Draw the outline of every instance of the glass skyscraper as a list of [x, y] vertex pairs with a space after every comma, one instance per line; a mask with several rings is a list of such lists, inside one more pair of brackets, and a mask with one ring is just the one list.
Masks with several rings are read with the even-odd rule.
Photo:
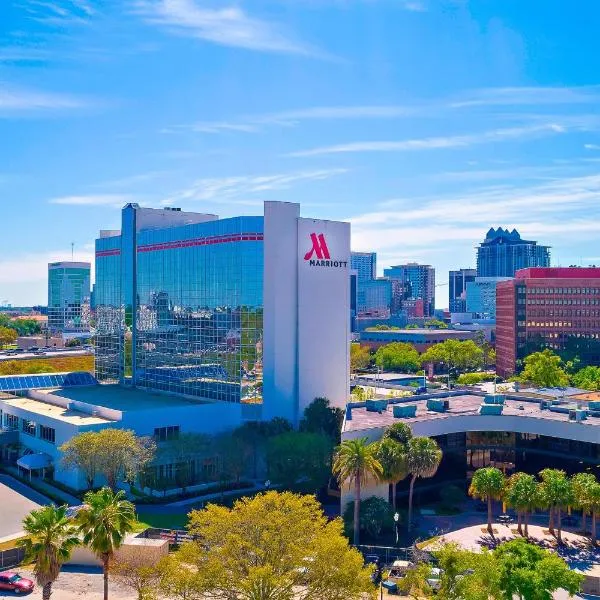
[[477, 249], [477, 277], [514, 277], [517, 270], [532, 267], [550, 267], [550, 252], [549, 247], [540, 245], [535, 241], [523, 240], [516, 229], [510, 230], [500, 228], [496, 229], [492, 228], [487, 232], [485, 239]]
[[89, 332], [90, 276], [90, 263], [82, 262], [57, 262], [48, 264], [48, 326], [51, 332]]
[[430, 317], [434, 315], [435, 305], [435, 270], [432, 266], [413, 263], [406, 263], [408, 264], [394, 266], [384, 269], [384, 276], [402, 283], [402, 309], [408, 309], [409, 314], [415, 303], [420, 307], [413, 316], [421, 316]]
[[143, 209], [136, 205], [127, 205], [123, 210], [121, 232], [104, 232], [96, 242], [96, 275], [95, 298], [97, 328], [96, 369], [99, 380], [127, 382], [139, 387], [220, 401], [258, 403], [262, 398], [263, 290], [263, 217], [239, 217], [218, 220], [214, 215], [202, 215], [172, 210]]
[[357, 274], [358, 282], [376, 280], [376, 252], [352, 252], [351, 254], [351, 269], [356, 270]]
[[466, 311], [466, 292], [468, 283], [474, 281], [476, 276], [476, 269], [463, 268], [462, 269], [449, 271], [449, 309], [451, 313], [462, 313]]

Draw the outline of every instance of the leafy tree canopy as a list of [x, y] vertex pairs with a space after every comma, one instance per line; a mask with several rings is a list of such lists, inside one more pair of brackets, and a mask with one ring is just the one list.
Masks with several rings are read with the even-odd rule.
[[483, 367], [484, 351], [472, 340], [459, 341], [453, 339], [449, 339], [434, 345], [427, 349], [421, 356], [421, 364], [432, 363], [437, 364], [446, 363], [448, 370], [455, 370], [463, 372]]
[[317, 433], [327, 435], [337, 443], [339, 443], [344, 415], [344, 411], [339, 408], [330, 406], [330, 402], [327, 398], [319, 397], [313, 400], [304, 410], [303, 418], [300, 423], [300, 427], [301, 431], [312, 433]]
[[524, 359], [524, 368], [519, 378], [519, 381], [532, 384], [539, 387], [563, 387], [569, 384], [569, 380], [565, 371], [562, 367], [562, 362], [559, 356], [549, 349], [545, 350], [531, 354]]
[[572, 382], [576, 387], [593, 391], [596, 391], [600, 390], [600, 367], [594, 366], [587, 366], [576, 372], [572, 377]]
[[420, 366], [419, 352], [410, 344], [401, 342], [395, 342], [379, 347], [375, 354], [375, 363], [385, 371], [392, 371], [397, 370], [410, 372], [414, 372], [418, 370]]
[[350, 359], [351, 371], [354, 372], [367, 369], [370, 365], [372, 360], [369, 348], [365, 346], [362, 346], [358, 343], [352, 343], [350, 346]]

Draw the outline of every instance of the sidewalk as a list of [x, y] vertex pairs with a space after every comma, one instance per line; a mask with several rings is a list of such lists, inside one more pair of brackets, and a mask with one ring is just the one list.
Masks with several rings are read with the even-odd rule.
[[[25, 481], [17, 480], [20, 485], [27, 487], [34, 492], [41, 493], [45, 492], [57, 497], [70, 506], [77, 506], [82, 504], [82, 501], [78, 498], [53, 486], [47, 482], [36, 477], [34, 480], [36, 488], [31, 487]], [[17, 468], [8, 466], [3, 466], [4, 470], [9, 474], [19, 476], [19, 472]], [[47, 504], [51, 503], [49, 500]], [[40, 491], [37, 490], [38, 487]]]

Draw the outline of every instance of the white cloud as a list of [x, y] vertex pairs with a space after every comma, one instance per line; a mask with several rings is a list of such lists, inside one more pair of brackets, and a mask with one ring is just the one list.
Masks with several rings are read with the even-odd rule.
[[596, 144], [591, 144], [587, 143], [589, 144], [584, 144], [584, 149], [591, 150], [600, 150], [600, 145]]
[[193, 0], [136, 0], [135, 10], [147, 23], [163, 26], [166, 30], [180, 35], [202, 39], [217, 44], [254, 50], [290, 53], [311, 54], [312, 52], [308, 47], [292, 39], [283, 30], [283, 26], [248, 16], [241, 8], [233, 5], [216, 8], [207, 7], [205, 2], [197, 2]]
[[553, 123], [539, 125], [501, 129], [494, 130], [476, 134], [436, 137], [396, 141], [377, 141], [355, 142], [317, 148], [291, 153], [287, 156], [298, 157], [303, 157], [342, 153], [373, 152], [395, 152], [434, 149], [440, 149], [466, 147], [474, 145], [542, 135], [549, 135], [555, 133], [561, 133], [565, 131], [563, 126]]
[[121, 207], [127, 203], [136, 201], [135, 196], [123, 194], [92, 194], [90, 195], [78, 195], [66, 196], [55, 198], [49, 200], [50, 204], [81, 206], [104, 206]]
[[72, 25], [83, 25], [87, 24], [92, 16], [97, 12], [90, 1], [86, 0], [18, 0], [16, 3], [17, 7], [21, 8], [30, 19], [51, 27], [63, 28]]
[[0, 81], [0, 116], [3, 113], [59, 110], [80, 109], [91, 106], [95, 104], [88, 99], [64, 94], [35, 90], [14, 87]]
[[461, 108], [477, 106], [520, 105], [576, 104], [581, 103], [597, 102], [600, 94], [600, 86], [560, 87], [540, 87], [507, 87], [487, 88], [476, 90], [463, 94], [464, 98], [458, 98], [450, 103], [451, 108]]
[[[232, 203], [232, 198], [247, 195], [253, 195], [269, 191], [289, 189], [294, 184], [306, 181], [316, 181], [347, 173], [346, 169], [339, 168], [297, 172], [262, 176], [241, 176], [221, 178], [206, 178], [197, 180], [188, 187], [179, 191], [162, 201], [162, 205], [171, 205], [179, 202], [190, 201], [204, 201], [218, 203]], [[254, 205], [260, 204], [259, 200], [252, 199], [248, 200], [243, 199], [234, 203]]]

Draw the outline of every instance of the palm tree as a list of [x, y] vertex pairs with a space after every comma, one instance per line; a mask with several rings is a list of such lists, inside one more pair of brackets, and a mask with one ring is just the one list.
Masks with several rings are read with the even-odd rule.
[[505, 482], [504, 474], [498, 469], [494, 467], [479, 468], [474, 474], [469, 489], [469, 494], [474, 497], [487, 501], [487, 530], [493, 537], [492, 516], [492, 500], [497, 500], [501, 498], [504, 490]]
[[442, 459], [442, 452], [437, 443], [434, 439], [426, 437], [416, 437], [409, 440], [407, 446], [407, 470], [411, 477], [409, 489], [408, 528], [410, 530], [412, 526], [412, 510], [414, 486], [415, 482], [418, 478], [428, 478], [434, 476]]
[[122, 544], [127, 533], [132, 532], [136, 519], [134, 505], [125, 499], [125, 492], [121, 490], [115, 493], [107, 486], [98, 491], [86, 493], [84, 497], [85, 506], [78, 513], [77, 520], [84, 544], [88, 545], [102, 562], [104, 581], [104, 600], [108, 600], [108, 581], [110, 561], [116, 551]]
[[539, 502], [539, 493], [538, 484], [534, 476], [519, 472], [512, 475], [507, 481], [504, 494], [504, 498], [508, 505], [515, 509], [517, 513], [518, 525], [518, 532], [523, 535], [522, 522], [523, 520], [525, 525], [524, 534], [528, 538], [528, 526], [529, 514], [535, 509]]
[[390, 438], [384, 437], [378, 445], [377, 452], [377, 458], [381, 464], [382, 468], [381, 480], [389, 484], [392, 490], [392, 504], [395, 511], [396, 507], [396, 484], [407, 476], [407, 462], [406, 447]]
[[591, 507], [591, 492], [593, 488], [597, 483], [596, 477], [590, 473], [578, 473], [571, 478], [574, 498], [574, 506], [582, 511], [582, 530], [585, 534], [587, 530], [586, 525], [586, 518], [590, 511]]
[[401, 422], [397, 422], [388, 427], [385, 431], [383, 435], [383, 439], [389, 438], [405, 446], [413, 436], [412, 431], [409, 425], [405, 423]]
[[571, 482], [566, 475], [565, 471], [556, 469], [546, 468], [539, 473], [542, 482], [540, 487], [542, 500], [549, 510], [549, 530], [554, 536], [554, 523], [553, 519], [555, 511], [556, 513], [558, 527], [557, 542], [562, 545], [561, 511], [574, 503], [573, 490]]
[[23, 528], [28, 537], [23, 540], [22, 544], [26, 551], [26, 555], [35, 562], [34, 573], [38, 585], [42, 587], [42, 600], [49, 600], [52, 592], [52, 585], [59, 575], [61, 567], [69, 558], [72, 550], [79, 542], [77, 535], [77, 530], [66, 515], [67, 506], [57, 507], [50, 505], [32, 511], [23, 519]]
[[594, 546], [596, 543], [596, 526], [597, 514], [600, 510], [600, 483], [595, 483], [597, 484], [593, 485], [590, 491], [590, 507], [592, 514], [592, 521], [591, 542]]
[[377, 444], [369, 444], [367, 437], [343, 441], [336, 451], [332, 469], [340, 484], [354, 485], [355, 494], [354, 505], [354, 544], [359, 545], [360, 501], [361, 485], [365, 483], [369, 478], [380, 479], [383, 471], [382, 466], [377, 458]]

